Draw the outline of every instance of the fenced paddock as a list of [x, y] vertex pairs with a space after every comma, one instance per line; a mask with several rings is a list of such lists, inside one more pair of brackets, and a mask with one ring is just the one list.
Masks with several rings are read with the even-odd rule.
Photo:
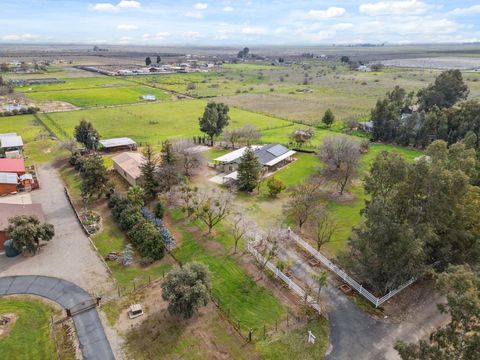
[[291, 231], [289, 231], [288, 234], [289, 238], [309, 253], [319, 261], [326, 267], [338, 276], [346, 283], [357, 291], [362, 296], [373, 304], [377, 308], [383, 303], [391, 298], [407, 287], [414, 283], [417, 279], [412, 278], [404, 284], [393, 290], [381, 297], [377, 297], [364, 288], [362, 285], [352, 278], [343, 270], [337, 266], [322, 254], [316, 250], [299, 236]]

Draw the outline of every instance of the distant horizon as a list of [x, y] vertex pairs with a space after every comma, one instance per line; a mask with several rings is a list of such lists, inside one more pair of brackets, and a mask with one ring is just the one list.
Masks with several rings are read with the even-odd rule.
[[467, 44], [480, 42], [480, 5], [474, 0], [449, 1], [413, 0], [388, 0], [312, 1], [288, 2], [277, 0], [240, 0], [198, 1], [184, 0], [168, 3], [152, 0], [66, 0], [2, 0], [0, 44], [56, 44], [174, 46], [237, 46], [243, 44], [266, 46], [340, 46], [371, 43], [378, 44], [385, 42], [395, 45], [430, 44]]

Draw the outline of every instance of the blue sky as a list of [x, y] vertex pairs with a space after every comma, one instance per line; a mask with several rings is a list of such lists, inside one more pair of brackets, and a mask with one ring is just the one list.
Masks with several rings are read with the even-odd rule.
[[474, 1], [366, 0], [362, 1], [252, 0], [189, 1], [127, 0], [103, 0], [97, 1], [71, 0], [0, 0], [0, 43], [71, 43], [159, 45], [257, 45], [263, 44], [282, 45], [307, 45], [378, 42], [405, 43], [480, 42], [480, 2]]

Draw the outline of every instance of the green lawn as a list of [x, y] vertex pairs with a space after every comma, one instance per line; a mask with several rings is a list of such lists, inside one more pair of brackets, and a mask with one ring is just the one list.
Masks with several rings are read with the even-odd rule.
[[[262, 329], [264, 324], [270, 325], [285, 314], [285, 310], [271, 291], [259, 285], [249, 277], [230, 254], [233, 241], [227, 228], [219, 227], [216, 235], [209, 240], [194, 235], [190, 229], [194, 224], [185, 223], [182, 219], [183, 216], [179, 210], [171, 211], [174, 219], [174, 224], [181, 236], [181, 246], [174, 250], [174, 255], [183, 262], [198, 261], [207, 265], [212, 273], [213, 277], [213, 294], [220, 303], [225, 312], [229, 312], [232, 318], [240, 322], [243, 329], [251, 328], [256, 329]], [[221, 243], [220, 250], [216, 251], [205, 245], [206, 240]]]
[[[311, 360], [323, 359], [328, 345], [328, 322], [323, 318], [319, 320], [312, 320], [306, 325], [292, 331], [285, 332], [281, 331], [264, 340], [260, 341], [255, 344], [255, 348], [264, 360], [290, 360], [294, 359]], [[314, 345], [305, 343], [308, 331], [312, 331], [317, 340]]]
[[55, 91], [48, 91], [27, 93], [28, 97], [36, 101], [44, 101], [53, 100], [67, 102], [79, 107], [83, 107], [104, 106], [126, 104], [142, 102], [141, 95], [151, 94], [156, 96], [157, 100], [168, 100], [172, 97], [163, 91], [143, 86], [132, 86], [128, 87], [109, 87], [82, 89]]
[[[71, 136], [81, 119], [90, 120], [103, 138], [128, 136], [141, 144], [149, 143], [158, 144], [167, 139], [172, 138], [189, 137], [201, 135], [198, 124], [198, 119], [203, 113], [206, 102], [199, 100], [182, 101], [126, 106], [117, 108], [95, 109], [70, 112], [54, 113], [49, 114], [51, 119]], [[230, 127], [240, 127], [246, 124], [253, 124], [259, 129], [265, 129], [288, 125], [290, 122], [260, 114], [249, 112], [235, 108], [230, 109]]]
[[25, 300], [17, 298], [4, 298], [0, 300], [0, 315], [4, 314], [13, 313], [19, 316], [17, 320], [8, 336], [0, 339], [0, 356], [2, 359], [33, 360], [56, 359], [56, 354], [55, 345], [51, 336], [49, 324], [52, 311], [47, 305], [37, 300]]

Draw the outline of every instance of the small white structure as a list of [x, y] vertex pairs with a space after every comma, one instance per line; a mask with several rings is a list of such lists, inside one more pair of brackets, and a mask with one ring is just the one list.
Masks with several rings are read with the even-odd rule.
[[24, 145], [23, 142], [22, 137], [17, 135], [16, 133], [7, 133], [3, 134], [0, 134], [0, 146], [3, 150], [5, 152], [13, 151], [17, 151], [21, 152], [22, 149]]
[[309, 329], [308, 334], [308, 343], [313, 344], [315, 344], [316, 338], [316, 337]]
[[155, 95], [149, 94], [147, 94], [142, 96], [142, 100], [149, 101], [156, 101], [157, 99]]
[[133, 319], [143, 315], [144, 313], [140, 304], [135, 304], [131, 305], [129, 310], [128, 313], [128, 317], [131, 319]]

